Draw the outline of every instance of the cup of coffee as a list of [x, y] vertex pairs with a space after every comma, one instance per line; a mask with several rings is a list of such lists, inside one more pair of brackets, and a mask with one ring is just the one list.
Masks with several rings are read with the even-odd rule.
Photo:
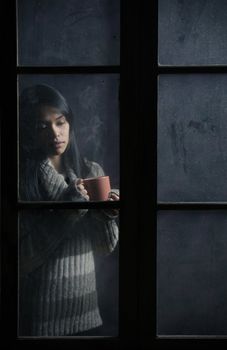
[[104, 201], [108, 200], [108, 196], [111, 189], [109, 176], [98, 176], [100, 177], [95, 177], [83, 179], [83, 183], [85, 188], [87, 191], [91, 201]]

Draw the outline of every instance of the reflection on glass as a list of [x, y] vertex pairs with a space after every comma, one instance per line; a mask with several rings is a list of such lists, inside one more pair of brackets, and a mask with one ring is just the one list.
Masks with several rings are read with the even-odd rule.
[[203, 336], [208, 335], [227, 335], [227, 282], [226, 278], [227, 262], [227, 257], [226, 253], [227, 245], [227, 216], [225, 210], [194, 211], [182, 210], [184, 211], [167, 210], [169, 211], [159, 211], [157, 223], [157, 333], [159, 336], [172, 335], [199, 335]]
[[[48, 210], [44, 209], [38, 210], [31, 209], [22, 211], [19, 217], [19, 336], [58, 336], [99, 335], [117, 335], [118, 323], [118, 251], [117, 247], [118, 235], [117, 212], [100, 210]], [[109, 289], [111, 284], [111, 294]]]
[[[66, 93], [70, 90], [69, 96], [73, 102], [71, 107], [66, 99], [59, 90], [48, 84], [40, 83], [42, 76], [21, 77], [20, 82], [19, 113], [19, 196], [20, 200], [33, 201], [76, 201], [99, 200], [118, 200], [119, 191], [110, 187], [118, 187], [118, 171], [119, 167], [118, 156], [118, 78], [106, 76], [101, 78], [99, 76], [91, 77], [49, 76], [50, 81], [57, 81], [57, 85], [67, 84]], [[99, 177], [99, 183], [91, 183], [101, 190], [103, 189], [100, 177], [105, 175], [103, 165], [110, 179], [110, 183], [105, 196], [93, 196], [88, 182], [85, 178]], [[83, 151], [79, 151], [78, 140]], [[80, 137], [76, 137], [76, 132]]]
[[17, 4], [18, 22], [17, 20], [18, 34], [18, 64], [24, 66], [57, 66], [118, 65], [120, 58], [120, 0], [66, 0], [18, 0]]

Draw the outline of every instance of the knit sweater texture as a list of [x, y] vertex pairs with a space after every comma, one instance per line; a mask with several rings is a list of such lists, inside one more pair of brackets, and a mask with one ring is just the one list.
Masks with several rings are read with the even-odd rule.
[[[72, 209], [64, 210], [45, 210], [46, 209], [21, 212], [20, 219], [19, 302], [19, 336], [62, 336], [74, 334], [97, 327], [103, 323], [99, 311], [96, 285], [95, 266], [95, 253], [107, 255], [113, 251], [118, 241], [118, 227], [114, 218], [105, 214], [102, 210], [76, 210]], [[44, 200], [69, 200], [74, 201], [83, 200], [79, 192], [72, 183], [77, 178], [72, 169], [67, 169], [67, 175], [70, 183], [66, 183], [65, 178], [54, 169], [48, 161], [40, 163], [40, 183], [43, 188]], [[96, 163], [90, 161], [90, 172], [87, 177], [104, 175], [102, 168]]]

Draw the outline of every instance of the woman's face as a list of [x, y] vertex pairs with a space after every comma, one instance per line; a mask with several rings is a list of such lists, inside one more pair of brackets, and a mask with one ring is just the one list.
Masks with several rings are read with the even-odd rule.
[[68, 122], [66, 118], [60, 111], [53, 107], [47, 106], [41, 106], [40, 112], [37, 123], [37, 144], [38, 148], [42, 150], [47, 156], [53, 156], [62, 155], [65, 151], [69, 142], [69, 131], [70, 127]]

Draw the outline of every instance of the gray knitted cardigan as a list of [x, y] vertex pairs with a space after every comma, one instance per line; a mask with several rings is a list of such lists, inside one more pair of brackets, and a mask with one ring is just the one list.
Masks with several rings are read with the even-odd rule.
[[[118, 240], [118, 227], [114, 218], [99, 210], [79, 210], [70, 209], [66, 210], [37, 210], [21, 213], [20, 219], [19, 302], [19, 336], [57, 336], [70, 335], [96, 327], [102, 324], [98, 306], [95, 274], [94, 253], [108, 254], [114, 250]], [[65, 178], [54, 169], [48, 161], [43, 161], [40, 166], [40, 181], [43, 191], [45, 200], [69, 200], [74, 201], [82, 200], [80, 194], [72, 183], [77, 178], [71, 169], [67, 168], [67, 175], [71, 182], [70, 184], [66, 183]], [[90, 172], [87, 177], [103, 175], [103, 170], [97, 163], [89, 162]]]

